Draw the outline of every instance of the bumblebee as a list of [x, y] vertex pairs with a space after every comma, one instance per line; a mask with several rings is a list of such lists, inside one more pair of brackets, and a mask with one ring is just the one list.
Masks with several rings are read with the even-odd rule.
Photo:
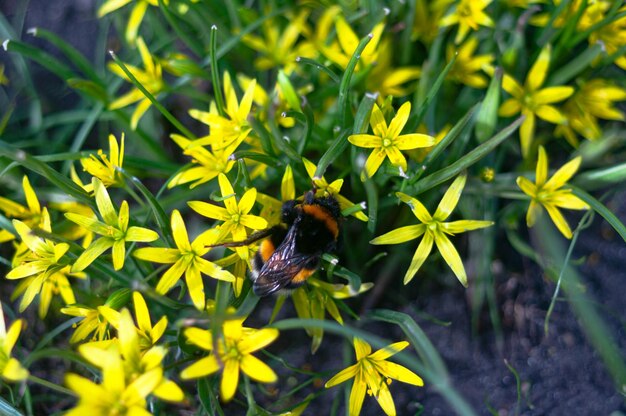
[[224, 244], [228, 246], [242, 246], [263, 239], [253, 260], [251, 277], [254, 293], [259, 296], [266, 296], [283, 289], [294, 289], [302, 285], [319, 267], [322, 254], [336, 251], [340, 228], [341, 210], [335, 197], [315, 197], [314, 190], [305, 194], [303, 201], [291, 200], [284, 203], [281, 210], [281, 224], [253, 234], [246, 241]]

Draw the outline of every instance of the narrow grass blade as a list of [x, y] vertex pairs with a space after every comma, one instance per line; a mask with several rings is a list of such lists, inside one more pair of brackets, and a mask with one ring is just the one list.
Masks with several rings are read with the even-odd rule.
[[325, 73], [337, 84], [338, 84], [342, 81], [337, 74], [328, 67], [313, 59], [304, 57], [297, 57], [296, 62], [300, 64], [312, 66], [320, 70]]
[[34, 28], [27, 31], [31, 34], [36, 37], [46, 40], [55, 46], [84, 74], [92, 81], [102, 87], [104, 84], [103, 80], [98, 75], [92, 65], [78, 50], [55, 34], [44, 29], [40, 28]]
[[588, 190], [600, 189], [605, 187], [623, 183], [626, 181], [626, 163], [622, 163], [608, 168], [604, 168], [590, 171], [587, 171], [576, 176], [572, 183], [581, 188]]
[[592, 62], [598, 57], [603, 50], [603, 46], [599, 44], [595, 44], [574, 58], [554, 72], [546, 82], [546, 86], [553, 86], [564, 85], [574, 78], [584, 70], [591, 66]]
[[615, 230], [622, 238], [626, 243], [626, 226], [618, 219], [616, 215], [612, 212], [603, 204], [595, 198], [583, 190], [577, 187], [571, 186], [573, 193], [587, 203], [590, 207], [605, 219]]
[[67, 66], [51, 55], [37, 48], [22, 42], [13, 40], [6, 40], [3, 44], [4, 49], [9, 52], [15, 52], [36, 62], [56, 75], [63, 80], [67, 80], [72, 78], [76, 78], [76, 74]]

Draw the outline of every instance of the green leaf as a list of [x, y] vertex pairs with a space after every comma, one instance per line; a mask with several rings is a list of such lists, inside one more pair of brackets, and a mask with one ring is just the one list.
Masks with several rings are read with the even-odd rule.
[[57, 35], [42, 28], [34, 28], [27, 31], [31, 34], [36, 37], [47, 40], [54, 45], [84, 74], [91, 80], [91, 82], [101, 87], [104, 85], [102, 80], [98, 75], [90, 62], [75, 48]]
[[622, 238], [626, 243], [626, 226], [618, 219], [616, 215], [603, 204], [585, 191], [577, 187], [570, 185], [574, 194], [584, 201], [595, 211], [605, 219], [615, 230]]
[[338, 100], [339, 116], [337, 122], [339, 126], [345, 126], [349, 124], [349, 118], [351, 107], [348, 95], [351, 84], [351, 80], [357, 64], [360, 59], [361, 54], [367, 45], [372, 40], [373, 35], [371, 33], [361, 39], [350, 60], [345, 70], [340, 83]]
[[217, 42], [217, 26], [212, 25], [210, 35], [210, 50], [211, 76], [214, 95], [217, 109], [220, 116], [224, 117], [226, 114], [224, 108], [224, 99], [220, 79], [220, 75], [217, 62], [218, 60], [216, 44]]
[[19, 41], [13, 40], [7, 40], [3, 45], [5, 50], [9, 52], [14, 52], [26, 57], [36, 62], [56, 75], [63, 80], [67, 80], [71, 78], [76, 78], [76, 74], [66, 65], [51, 55], [45, 52], [40, 49]]
[[576, 56], [564, 65], [560, 66], [549, 78], [546, 83], [546, 86], [557, 86], [566, 84], [584, 70], [591, 66], [593, 61], [598, 57], [603, 50], [603, 46], [599, 44], [595, 44]]
[[338, 75], [334, 73], [331, 69], [315, 60], [310, 58], [302, 57], [297, 57], [296, 62], [300, 64], [311, 65], [327, 74], [335, 83], [339, 84], [341, 80]]

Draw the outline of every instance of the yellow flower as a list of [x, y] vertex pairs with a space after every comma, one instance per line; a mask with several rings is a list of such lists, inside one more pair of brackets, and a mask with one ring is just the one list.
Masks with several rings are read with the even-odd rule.
[[128, 384], [148, 373], [156, 377], [160, 374], [160, 382], [156, 384], [152, 390], [148, 392], [161, 399], [180, 403], [184, 398], [184, 393], [176, 383], [162, 376], [163, 371], [162, 364], [163, 359], [167, 353], [167, 348], [160, 346], [153, 346], [145, 351], [141, 347], [141, 340], [130, 313], [126, 308], [120, 312], [117, 328], [118, 335], [117, 342], [103, 345], [99, 343], [90, 343], [79, 346], [79, 352], [86, 360], [95, 366], [100, 368], [106, 373], [110, 367], [115, 367], [121, 360], [125, 380]]
[[367, 160], [361, 178], [363, 181], [367, 177], [372, 177], [376, 172], [386, 158], [388, 158], [392, 164], [400, 169], [402, 174], [407, 171], [407, 162], [400, 150], [406, 150], [424, 147], [428, 147], [434, 145], [434, 138], [424, 134], [411, 134], [399, 135], [408, 120], [411, 108], [410, 102], [406, 102], [401, 106], [396, 115], [388, 126], [379, 107], [375, 103], [370, 118], [370, 124], [374, 134], [360, 134], [352, 135], [348, 137], [349, 142], [359, 147], [370, 148], [374, 149]]
[[[119, 146], [113, 133], [109, 135], [109, 158], [102, 150], [98, 150], [98, 157], [92, 154], [89, 158], [84, 158], [80, 160], [84, 171], [101, 180], [105, 187], [117, 186], [122, 187], [125, 181], [123, 177], [117, 168], [122, 168], [124, 153], [124, 134], [122, 134]], [[85, 189], [89, 192], [93, 191], [90, 186]]]
[[79, 399], [77, 406], [71, 409], [66, 415], [75, 416], [91, 415], [95, 416], [126, 415], [132, 416], [152, 414], [146, 410], [146, 397], [153, 392], [163, 381], [163, 369], [159, 366], [144, 373], [131, 380], [127, 379], [124, 366], [124, 362], [121, 355], [112, 351], [98, 353], [97, 348], [89, 346], [83, 346], [80, 351], [84, 357], [86, 352], [88, 360], [102, 368], [102, 384], [96, 384], [87, 378], [71, 373], [66, 375], [65, 382], [68, 387], [75, 392]]
[[472, 37], [457, 48], [452, 44], [448, 44], [446, 50], [447, 62], [451, 61], [456, 53], [456, 60], [447, 75], [447, 78], [455, 82], [464, 84], [473, 88], [486, 88], [488, 84], [488, 79], [482, 73], [482, 68], [490, 64], [494, 58], [492, 54], [474, 55], [475, 50], [478, 46], [478, 38]]
[[[390, 38], [382, 38], [385, 25], [382, 21], [374, 27], [371, 32], [372, 38], [361, 54], [356, 67], [357, 72], [372, 67], [365, 82], [367, 91], [378, 93], [380, 101], [388, 95], [401, 96], [408, 94], [408, 89], [402, 85], [419, 77], [421, 70], [417, 67], [408, 67], [392, 68], [392, 47]], [[318, 47], [326, 57], [343, 69], [346, 68], [360, 41], [359, 37], [342, 16], [338, 16], [334, 22], [338, 40], [328, 45], [324, 42], [317, 42]], [[325, 31], [331, 28], [326, 26], [326, 20], [319, 19]], [[337, 9], [327, 11], [332, 14], [339, 13]]]
[[[306, 170], [314, 185], [316, 192], [315, 197], [325, 197], [332, 196], [336, 199], [340, 206], [340, 210], [344, 210], [353, 207], [358, 204], [355, 204], [342, 195], [340, 193], [344, 180], [342, 179], [336, 179], [329, 184], [324, 177], [318, 178], [315, 177], [315, 173], [317, 166], [307, 159], [302, 158]], [[352, 214], [354, 217], [362, 221], [368, 221], [368, 217], [361, 211], [357, 211]]]
[[146, 228], [133, 226], [129, 227], [129, 209], [127, 201], [123, 201], [120, 207], [119, 216], [116, 212], [105, 186], [99, 179], [93, 178], [92, 182], [97, 206], [104, 222], [75, 213], [66, 213], [65, 217], [71, 221], [90, 230], [102, 236], [89, 245], [77, 259], [72, 267], [71, 272], [81, 272], [107, 250], [112, 247], [113, 266], [115, 270], [120, 270], [124, 265], [126, 250], [125, 246], [126, 242], [150, 242], [159, 238], [157, 233]]
[[[274, 383], [277, 379], [276, 374], [269, 366], [251, 354], [263, 348], [273, 342], [279, 336], [279, 330], [272, 328], [256, 329], [241, 326], [245, 318], [224, 321], [222, 335], [218, 340], [214, 340], [211, 331], [193, 327], [187, 328], [183, 331], [188, 343], [210, 352], [209, 356], [202, 358], [183, 370], [179, 376], [183, 379], [189, 379], [207, 376], [222, 370], [222, 377], [220, 387], [220, 395], [223, 401], [229, 401], [234, 397], [239, 381], [239, 374], [240, 370], [253, 380], [264, 383]], [[217, 345], [217, 351], [213, 349]]]
[[452, 12], [445, 16], [439, 22], [439, 26], [444, 27], [451, 26], [456, 24], [460, 25], [454, 43], [459, 44], [464, 40], [470, 29], [475, 31], [479, 29], [479, 25], [490, 27], [494, 26], [493, 20], [483, 11], [493, 0], [460, 0]]
[[[41, 286], [39, 293], [39, 301], [38, 316], [42, 319], [46, 318], [53, 295], [60, 295], [63, 300], [64, 304], [69, 305], [76, 302], [73, 290], [67, 277], [86, 279], [86, 273], [71, 273], [69, 265], [59, 270], [48, 275]], [[10, 299], [13, 300], [27, 292], [29, 288], [32, 288], [39, 284], [40, 275], [36, 276], [31, 275], [22, 280], [15, 289]]]
[[621, 121], [625, 119], [623, 113], [614, 106], [615, 102], [626, 100], [626, 89], [613, 84], [606, 80], [600, 79], [594, 79], [586, 82], [579, 89], [563, 106], [563, 113], [569, 122], [558, 126], [555, 130], [556, 136], [564, 136], [568, 142], [574, 146], [578, 146], [577, 133], [589, 140], [596, 140], [602, 137], [602, 130], [597, 119], [603, 119]]
[[[128, 19], [127, 26], [125, 34], [125, 38], [128, 43], [132, 45], [138, 40], [137, 35], [139, 27], [143, 19], [149, 5], [157, 7], [159, 6], [158, 0], [135, 0], [135, 4]], [[100, 18], [132, 2], [134, 0], [106, 0], [98, 10], [98, 17]], [[163, 0], [164, 5], [168, 5], [169, 0]]]
[[396, 415], [395, 405], [388, 386], [392, 381], [392, 379], [417, 386], [424, 386], [423, 380], [417, 375], [405, 367], [386, 360], [388, 358], [405, 349], [410, 343], [404, 341], [393, 343], [373, 353], [369, 344], [358, 338], [354, 338], [353, 341], [357, 363], [343, 370], [330, 379], [324, 386], [329, 388], [342, 383], [354, 377], [354, 380], [349, 401], [349, 416], [356, 416], [360, 414], [366, 392], [374, 396], [387, 416]]
[[226, 106], [224, 110], [228, 118], [222, 116], [217, 114], [217, 110], [213, 105], [210, 112], [201, 111], [196, 109], [189, 110], [189, 115], [210, 127], [210, 135], [191, 142], [192, 147], [198, 146], [211, 145], [212, 152], [221, 151], [228, 156], [244, 141], [252, 130], [249, 124], [248, 119], [252, 106], [254, 93], [256, 84], [256, 80], [252, 80], [248, 86], [240, 103], [237, 99], [236, 93], [233, 87], [229, 73], [225, 71], [223, 82], [225, 101]]
[[[129, 64], [125, 64], [126, 68], [147, 91], [155, 97], [160, 93], [164, 91], [166, 86], [162, 78], [162, 71], [161, 64], [153, 59], [142, 38], [137, 38], [137, 46], [141, 56], [144, 68], [144, 70]], [[132, 129], [135, 130], [140, 119], [150, 107], [153, 103], [138, 88], [133, 86], [130, 91], [109, 104], [109, 109], [114, 110], [122, 108], [130, 105], [139, 102], [132, 115], [130, 124]], [[110, 71], [129, 82], [132, 82], [121, 67], [115, 62], [109, 62], [107, 66]]]
[[102, 341], [110, 338], [109, 327], [112, 326], [110, 321], [119, 319], [119, 313], [109, 305], [105, 304], [94, 308], [78, 305], [69, 306], [61, 309], [61, 312], [67, 315], [84, 318], [78, 324], [75, 331], [70, 339], [70, 343], [76, 343], [86, 338], [93, 333], [92, 340]]
[[16, 343], [22, 328], [22, 320], [17, 320], [13, 322], [7, 332], [5, 324], [4, 316], [1, 302], [0, 304], [0, 376], [4, 379], [11, 382], [15, 382], [23, 380], [28, 377], [29, 373], [14, 357], [11, 357], [11, 353]]
[[199, 310], [203, 310], [205, 306], [205, 294], [202, 273], [220, 280], [231, 282], [235, 280], [232, 274], [202, 257], [211, 250], [204, 244], [213, 242], [207, 242], [205, 236], [201, 235], [190, 244], [185, 224], [179, 211], [174, 209], [171, 216], [171, 226], [174, 240], [177, 248], [167, 248], [147, 247], [138, 249], [133, 253], [136, 258], [162, 264], [173, 264], [170, 268], [164, 273], [156, 287], [156, 291], [160, 294], [167, 294], [184, 273], [188, 290], [194, 306]]
[[[626, 16], [623, 16], [604, 26], [593, 32], [589, 37], [589, 43], [593, 45], [600, 43], [603, 47], [608, 55], [611, 55], [620, 52], [626, 45]], [[610, 6], [611, 2], [598, 2], [597, 4], [591, 5], [587, 8], [591, 11], [591, 20], [590, 25], [600, 22], [607, 17], [603, 14]], [[615, 60], [615, 64], [621, 68], [626, 70], [626, 57], [622, 51], [619, 57]], [[624, 14], [626, 11], [626, 5], [617, 11], [618, 14]]]
[[[255, 230], [263, 229], [267, 227], [267, 221], [261, 217], [249, 214], [253, 207], [256, 199], [257, 193], [255, 188], [248, 189], [238, 203], [235, 197], [235, 193], [229, 180], [224, 174], [219, 174], [218, 178], [221, 194], [224, 199], [225, 208], [216, 205], [201, 201], [189, 201], [188, 205], [200, 215], [225, 222], [219, 228], [220, 232], [215, 241], [220, 241], [229, 234], [231, 234], [233, 241], [242, 241], [246, 239], [248, 234], [245, 227]], [[242, 259], [247, 259], [249, 254], [245, 247], [236, 247], [236, 250]]]
[[[4, 212], [7, 217], [20, 219], [22, 221], [30, 227], [36, 227], [40, 224], [41, 218], [41, 207], [36, 194], [31, 186], [27, 176], [25, 175], [22, 181], [22, 185], [27, 206], [24, 206], [0, 195], [0, 209]], [[0, 230], [0, 243], [13, 240], [16, 236], [7, 230]]]
[[[358, 290], [354, 291], [348, 284], [333, 284], [313, 278], [308, 278], [306, 286], [299, 287], [291, 293], [292, 300], [297, 313], [298, 317], [302, 319], [315, 319], [324, 320], [327, 311], [339, 324], [343, 325], [343, 319], [335, 302], [335, 299], [339, 300], [354, 297], [372, 288], [374, 284], [370, 282], [361, 284]], [[305, 328], [308, 335], [312, 338], [311, 349], [311, 353], [314, 354], [321, 344], [323, 338], [324, 332], [323, 328]]]
[[277, 67], [283, 69], [286, 74], [290, 74], [297, 66], [296, 57], [314, 57], [316, 53], [314, 49], [304, 43], [296, 44], [303, 31], [309, 31], [306, 27], [306, 21], [309, 14], [309, 10], [303, 9], [295, 16], [289, 15], [287, 16], [289, 23], [284, 29], [281, 35], [279, 23], [274, 19], [269, 19], [264, 22], [262, 27], [263, 37], [247, 34], [242, 37], [242, 42], [260, 54], [254, 61], [255, 68], [262, 71]]
[[538, 216], [541, 212], [541, 205], [545, 208], [554, 223], [562, 234], [568, 239], [572, 239], [572, 231], [558, 208], [581, 210], [589, 209], [589, 206], [583, 201], [572, 193], [571, 189], [562, 189], [570, 178], [575, 174], [579, 167], [582, 160], [580, 156], [570, 161], [556, 171], [552, 177], [548, 180], [548, 159], [544, 148], [540, 145], [536, 170], [536, 176], [534, 184], [529, 180], [521, 176], [517, 178], [517, 183], [524, 193], [531, 197], [530, 205], [527, 213], [526, 220], [528, 227], [533, 227]]
[[[55, 243], [50, 240], [41, 238], [34, 235], [30, 227], [18, 220], [13, 220], [13, 224], [17, 232], [30, 251], [31, 252], [21, 258], [21, 263], [12, 269], [6, 276], [7, 279], [20, 279], [29, 277], [33, 277], [29, 282], [28, 287], [24, 289], [24, 293], [19, 308], [20, 312], [24, 311], [32, 302], [35, 296], [41, 292], [44, 284], [50, 277], [63, 269], [68, 265], [68, 261], [64, 256], [69, 248], [67, 243]], [[50, 218], [45, 207], [42, 212], [42, 230], [49, 233], [51, 232]]]
[[461, 259], [456, 249], [447, 236], [491, 226], [493, 221], [461, 220], [450, 222], [445, 222], [456, 206], [466, 182], [466, 175], [462, 175], [456, 178], [444, 195], [432, 217], [420, 201], [400, 192], [395, 193], [397, 197], [408, 205], [421, 223], [417, 225], [404, 226], [373, 239], [370, 243], [375, 245], [386, 244], [398, 244], [423, 236], [404, 278], [404, 284], [408, 283], [415, 275], [430, 253], [435, 243], [440, 253], [461, 283], [467, 287], [467, 276]]
[[536, 61], [530, 69], [523, 88], [517, 81], [507, 74], [503, 74], [502, 86], [512, 97], [503, 102], [499, 109], [499, 116], [508, 117], [520, 113], [526, 117], [520, 128], [520, 137], [522, 156], [528, 157], [534, 136], [535, 124], [535, 116], [552, 123], [559, 124], [566, 122], [565, 116], [551, 104], [564, 100], [573, 94], [574, 90], [572, 86], [556, 86], [541, 88], [545, 81], [550, 63], [551, 46], [547, 45], [541, 52]]
[[192, 182], [190, 186], [192, 189], [215, 178], [221, 173], [225, 174], [229, 172], [234, 165], [235, 161], [230, 159], [230, 154], [223, 151], [214, 151], [212, 152], [201, 146], [194, 145], [194, 142], [182, 136], [172, 133], [171, 137], [182, 150], [185, 155], [192, 157], [192, 166], [176, 174], [168, 183], [168, 188]]
[[368, 92], [373, 92], [378, 93], [378, 102], [381, 106], [386, 96], [401, 97], [408, 95], [414, 87], [408, 88], [406, 84], [419, 78], [421, 74], [421, 68], [414, 66], [409, 66], [393, 68], [392, 58], [394, 51], [393, 41], [391, 37], [384, 37], [381, 41], [378, 50], [377, 61], [372, 63], [372, 68], [367, 77], [365, 85]]
[[415, 7], [415, 17], [412, 32], [412, 40], [419, 40], [426, 45], [430, 45], [438, 35], [439, 31], [440, 21], [444, 14], [447, 7], [455, 0], [439, 0], [435, 1], [427, 0], [416, 0]]

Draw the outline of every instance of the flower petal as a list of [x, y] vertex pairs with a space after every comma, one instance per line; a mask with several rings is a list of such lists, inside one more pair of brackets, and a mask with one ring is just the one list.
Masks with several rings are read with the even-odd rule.
[[410, 265], [404, 277], [404, 284], [409, 283], [413, 278], [430, 253], [432, 249], [433, 243], [433, 237], [431, 233], [427, 231], [424, 236], [417, 249], [413, 257]]
[[378, 350], [369, 356], [370, 360], [379, 361], [385, 360], [390, 357], [403, 350], [410, 345], [408, 341], [401, 341], [389, 345], [383, 348]]
[[376, 245], [391, 244], [398, 244], [415, 239], [422, 235], [425, 231], [426, 227], [423, 223], [418, 225], [413, 225], [401, 227], [377, 237], [370, 241], [370, 244]]
[[551, 123], [557, 124], [561, 124], [566, 123], [567, 119], [558, 109], [553, 106], [549, 105], [541, 105], [535, 109], [535, 114], [540, 118]]
[[210, 218], [225, 221], [229, 219], [230, 217], [227, 210], [224, 208], [216, 205], [201, 201], [188, 201], [188, 206], [201, 215]]
[[367, 384], [364, 376], [362, 371], [357, 371], [353, 384], [349, 400], [349, 416], [358, 416], [361, 411], [367, 388]]
[[325, 383], [325, 388], [329, 388], [342, 383], [356, 376], [359, 369], [359, 364], [355, 364], [346, 368], [338, 373]]
[[371, 178], [377, 171], [383, 162], [386, 157], [386, 152], [381, 148], [377, 148], [372, 151], [367, 160], [365, 164], [364, 171], [361, 176], [361, 180], [363, 181], [367, 178]]
[[456, 249], [446, 235], [440, 232], [435, 235], [435, 242], [439, 251], [446, 262], [450, 267], [460, 282], [466, 287], [468, 286], [466, 273], [461, 259]]
[[175, 263], [179, 259], [181, 255], [179, 249], [166, 248], [148, 247], [145, 247], [137, 249], [133, 252], [133, 256], [139, 259], [153, 262], [162, 264], [166, 264]]
[[383, 381], [380, 385], [377, 396], [375, 396], [379, 404], [387, 416], [395, 416], [396, 412], [395, 405], [393, 401], [393, 398], [390, 392], [387, 384]]
[[220, 391], [221, 397], [224, 402], [228, 402], [234, 397], [236, 390], [238, 386], [239, 378], [239, 362], [234, 359], [227, 359], [224, 363], [224, 367], [220, 387]]
[[154, 231], [143, 227], [131, 226], [126, 232], [125, 240], [133, 242], [151, 242], [159, 239], [159, 235]]
[[574, 92], [574, 88], [570, 86], [556, 86], [554, 87], [548, 87], [540, 90], [533, 94], [533, 102], [537, 105], [548, 104], [558, 102], [563, 100], [571, 96]]
[[498, 111], [498, 115], [504, 117], [510, 117], [520, 112], [521, 110], [521, 106], [519, 102], [516, 98], [510, 98], [503, 102]]
[[238, 349], [241, 354], [248, 354], [263, 348], [273, 342], [279, 335], [279, 330], [272, 328], [262, 328], [264, 329], [257, 330], [253, 333], [247, 336], [242, 340], [238, 344]]
[[355, 134], [348, 137], [348, 141], [354, 145], [359, 147], [368, 148], [378, 148], [382, 146], [382, 139], [378, 136], [367, 134]]
[[547, 181], [543, 187], [544, 190], [555, 190], [563, 186], [572, 178], [579, 168], [582, 161], [582, 157], [578, 156], [567, 163], [557, 170], [551, 178]]
[[551, 218], [553, 222], [562, 234], [568, 239], [572, 239], [572, 232], [567, 222], [560, 211], [557, 207], [551, 204], [543, 204], [544, 207], [547, 211]]
[[396, 196], [403, 202], [407, 204], [411, 209], [415, 216], [423, 223], [427, 223], [433, 220], [428, 211], [420, 201], [410, 196], [400, 192], [396, 192]]
[[398, 364], [391, 362], [386, 361], [383, 363], [376, 363], [377, 368], [385, 377], [397, 380], [406, 383], [418, 386], [423, 386], [424, 383], [421, 377], [414, 373], [410, 370]]
[[275, 372], [266, 364], [257, 358], [253, 356], [248, 354], [243, 356], [240, 362], [241, 370], [251, 378], [256, 381], [264, 383], [272, 383], [277, 381], [277, 376]]
[[356, 355], [356, 360], [358, 361], [371, 354], [371, 347], [368, 343], [361, 339], [356, 337], [353, 338], [353, 343]]
[[532, 142], [534, 137], [535, 121], [535, 115], [529, 112], [525, 112], [526, 119], [525, 119], [520, 127], [520, 143], [523, 157], [525, 158], [528, 156]]
[[445, 193], [438, 206], [432, 218], [437, 221], [442, 221], [448, 218], [448, 217], [457, 205], [466, 182], [467, 176], [465, 173], [457, 177]]
[[114, 242], [112, 249], [112, 259], [114, 268], [116, 271], [122, 269], [125, 261], [125, 256], [126, 252], [125, 245], [125, 240], [119, 240]]
[[547, 154], [543, 146], [539, 146], [538, 155], [538, 159], [536, 169], [536, 185], [535, 189], [538, 187], [542, 187], [545, 183], [547, 179], [548, 175], [548, 161]]
[[179, 211], [175, 209], [172, 211], [171, 218], [171, 225], [173, 237], [176, 245], [179, 250], [183, 251], [191, 251], [191, 246], [185, 224]]
[[200, 271], [197, 267], [193, 261], [185, 270], [185, 278], [189, 294], [195, 307], [199, 310], [203, 310], [206, 302], [203, 281], [201, 276]]
[[387, 125], [383, 114], [377, 104], [374, 104], [371, 112], [370, 119], [370, 123], [373, 132], [375, 136], [382, 138], [386, 136], [387, 132]]
[[215, 356], [214, 355], [210, 355], [199, 360], [183, 370], [180, 374], [180, 378], [184, 380], [202, 377], [213, 374], [219, 370], [220, 366]]
[[402, 130], [406, 124], [408, 120], [410, 114], [411, 108], [411, 102], [407, 100], [400, 108], [397, 112], [395, 117], [391, 121], [388, 128], [386, 138], [395, 138], [399, 136]]
[[77, 259], [71, 268], [71, 272], [74, 273], [82, 271], [87, 267], [108, 249], [113, 246], [114, 240], [110, 238], [101, 237], [103, 238], [98, 239], [91, 244], [83, 252]]
[[176, 284], [187, 267], [188, 261], [181, 257], [178, 261], [163, 274], [157, 285], [156, 290], [159, 294], [165, 294]]
[[494, 224], [494, 221], [467, 220], [459, 220], [456, 221], [445, 223], [440, 224], [443, 230], [447, 233], [456, 234], [483, 228], [488, 227]]
[[437, 143], [435, 138], [431, 136], [424, 134], [414, 133], [416, 134], [407, 134], [399, 136], [394, 140], [394, 144], [398, 149], [403, 150], [408, 150], [417, 148], [430, 147]]
[[527, 86], [530, 91], [534, 91], [538, 89], [544, 82], [547, 75], [548, 70], [550, 63], [551, 46], [548, 43], [542, 50], [539, 55], [537, 59], [531, 68], [527, 76], [526, 83]]

